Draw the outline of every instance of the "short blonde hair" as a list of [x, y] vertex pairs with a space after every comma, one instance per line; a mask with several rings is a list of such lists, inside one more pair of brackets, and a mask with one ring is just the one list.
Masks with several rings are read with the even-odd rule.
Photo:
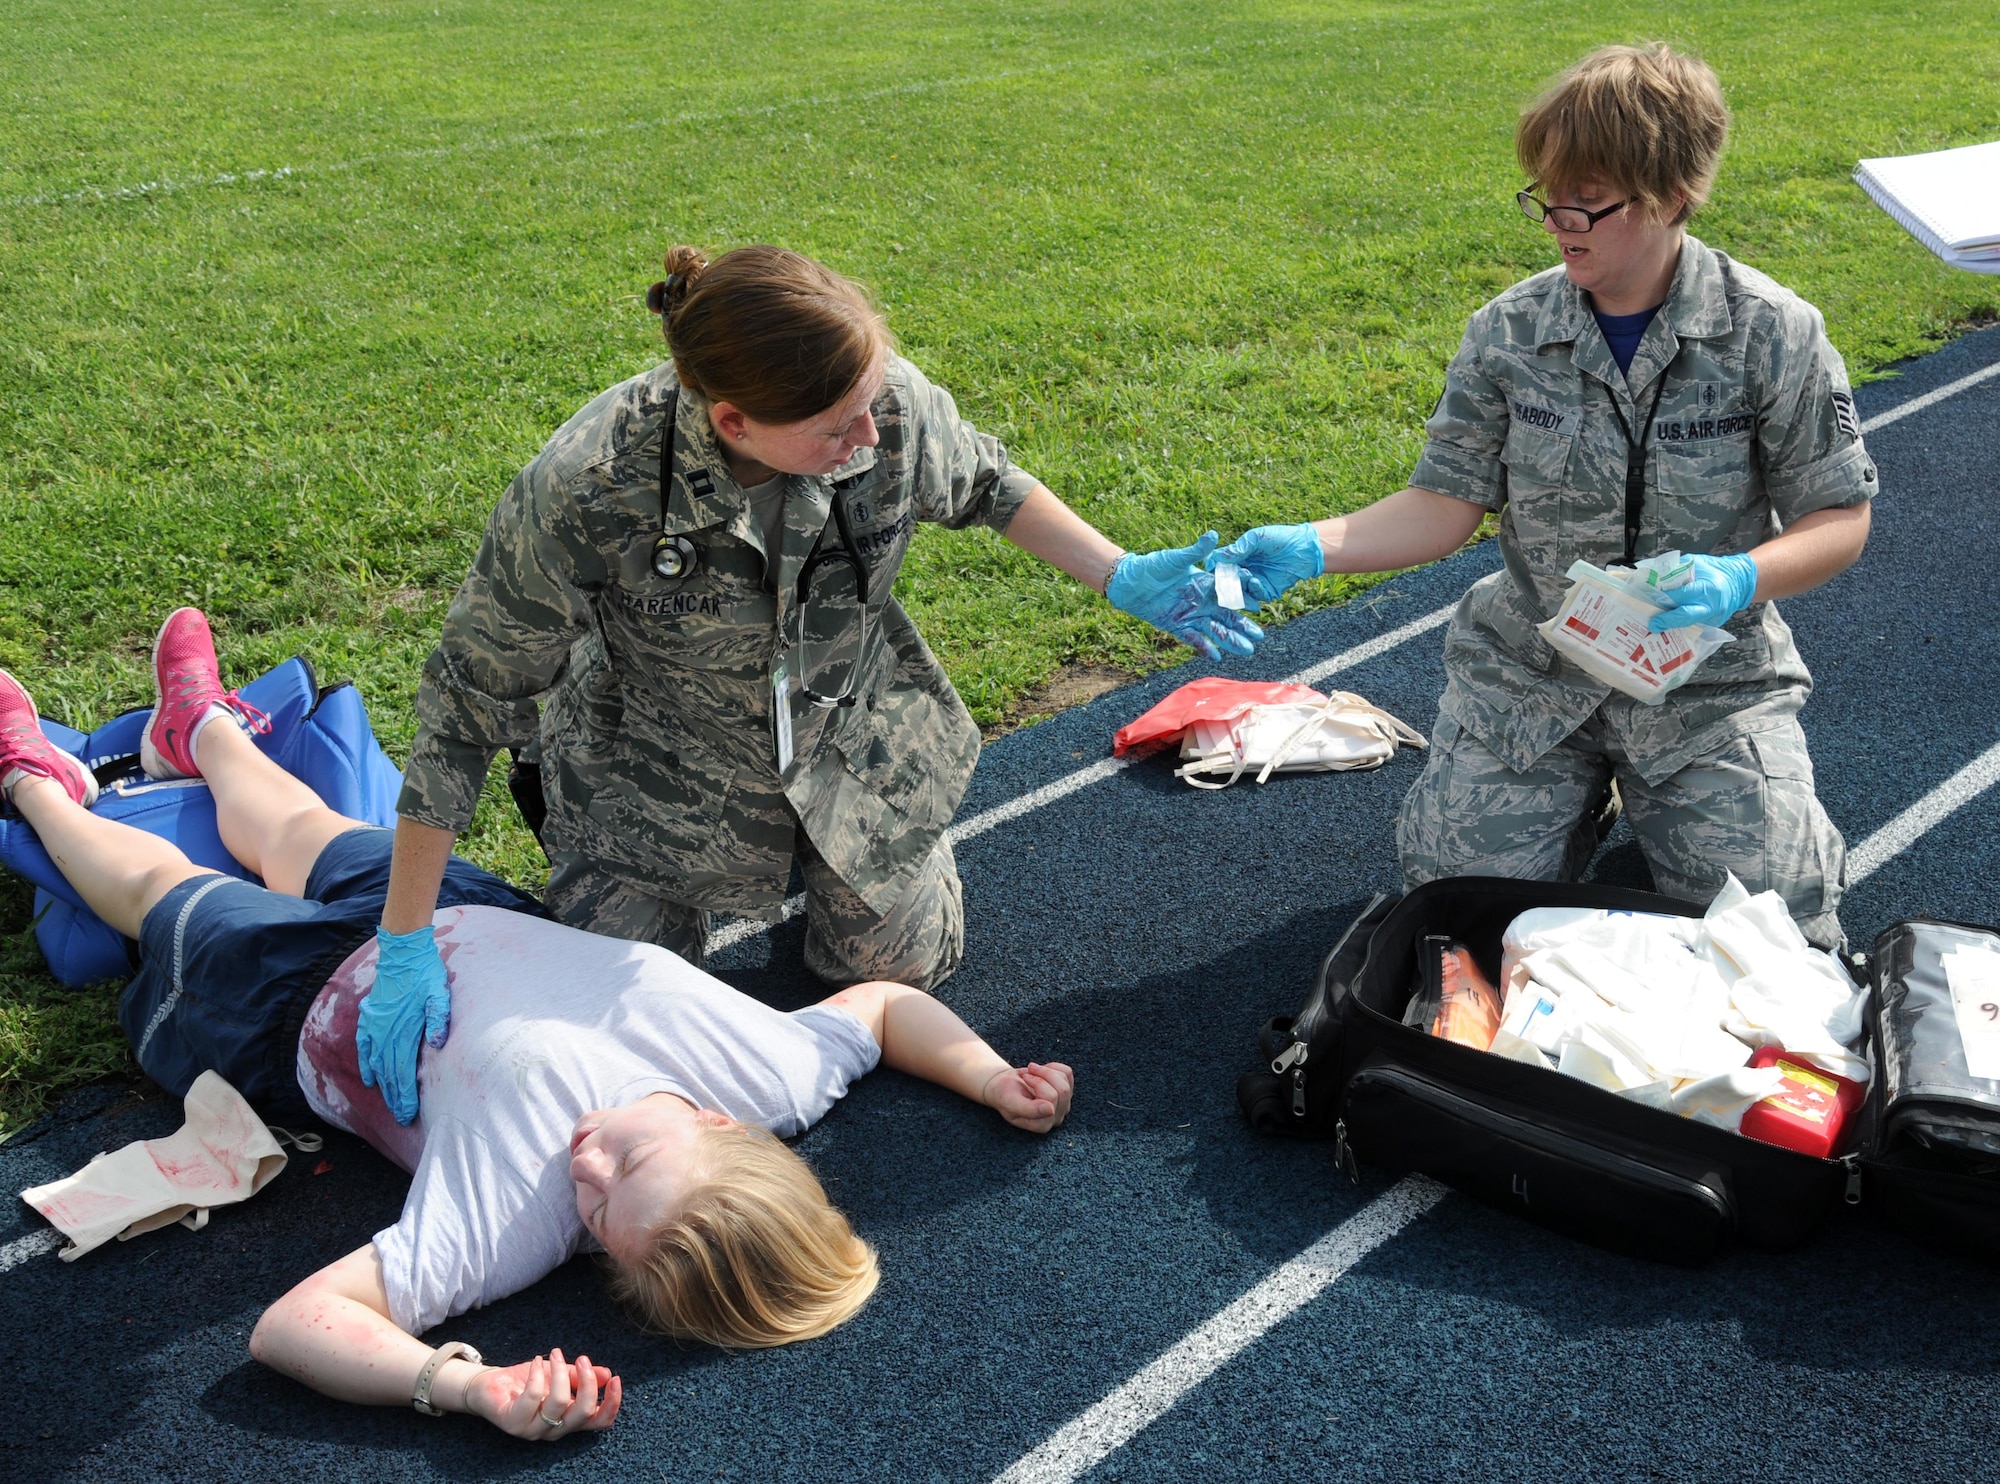
[[1706, 63], [1658, 43], [1601, 46], [1560, 76], [1519, 118], [1515, 138], [1518, 161], [1530, 179], [1559, 194], [1593, 178], [1634, 197], [1655, 220], [1683, 221], [1708, 199], [1731, 121], [1716, 75]]
[[649, 1330], [731, 1349], [765, 1348], [824, 1335], [858, 1312], [879, 1285], [876, 1251], [856, 1235], [804, 1161], [767, 1131], [731, 1123], [703, 1129], [691, 1187], [675, 1216], [651, 1234], [649, 1254], [636, 1263], [616, 1263], [612, 1289]]

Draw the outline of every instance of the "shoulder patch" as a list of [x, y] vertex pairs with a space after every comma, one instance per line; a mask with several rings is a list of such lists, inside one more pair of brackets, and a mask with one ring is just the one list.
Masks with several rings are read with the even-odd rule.
[[1850, 438], [1856, 439], [1860, 438], [1860, 425], [1851, 393], [1843, 390], [1835, 390], [1831, 394], [1836, 420], [1841, 431]]

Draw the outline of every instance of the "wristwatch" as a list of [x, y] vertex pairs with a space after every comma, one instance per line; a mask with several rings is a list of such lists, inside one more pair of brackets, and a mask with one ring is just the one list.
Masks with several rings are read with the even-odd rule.
[[445, 1415], [443, 1410], [433, 1405], [430, 1398], [432, 1386], [437, 1372], [445, 1362], [453, 1358], [462, 1358], [476, 1365], [484, 1364], [481, 1354], [470, 1344], [455, 1341], [442, 1344], [434, 1350], [417, 1375], [413, 1389], [412, 1400], [413, 1407], [422, 1414], [435, 1417]]

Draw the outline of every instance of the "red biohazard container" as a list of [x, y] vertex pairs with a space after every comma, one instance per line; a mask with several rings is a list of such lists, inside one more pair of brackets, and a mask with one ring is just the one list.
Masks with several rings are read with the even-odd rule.
[[1745, 1113], [1739, 1130], [1744, 1136], [1821, 1158], [1831, 1158], [1840, 1150], [1849, 1120], [1865, 1099], [1866, 1084], [1832, 1074], [1775, 1046], [1757, 1049], [1748, 1065], [1754, 1068], [1778, 1066], [1785, 1080], [1777, 1092], [1757, 1102]]

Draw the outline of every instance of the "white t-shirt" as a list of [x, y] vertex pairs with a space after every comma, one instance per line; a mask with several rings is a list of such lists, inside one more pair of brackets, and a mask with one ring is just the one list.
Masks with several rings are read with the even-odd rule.
[[528, 1286], [593, 1242], [580, 1220], [568, 1171], [573, 1125], [588, 1110], [622, 1106], [663, 1090], [788, 1138], [815, 1123], [880, 1057], [868, 1028], [844, 1010], [814, 1007], [786, 1015], [751, 999], [660, 947], [598, 936], [504, 908], [442, 908], [434, 918], [453, 993], [450, 1031], [445, 1047], [420, 1052], [420, 1117], [408, 1128], [396, 1124], [377, 1091], [361, 1086], [353, 1039], [359, 1004], [374, 983], [377, 951], [372, 939], [344, 962], [309, 1009], [299, 1041], [297, 1077], [318, 1116], [364, 1139], [414, 1176], [399, 1223], [375, 1236], [393, 1321], [412, 1334]]

